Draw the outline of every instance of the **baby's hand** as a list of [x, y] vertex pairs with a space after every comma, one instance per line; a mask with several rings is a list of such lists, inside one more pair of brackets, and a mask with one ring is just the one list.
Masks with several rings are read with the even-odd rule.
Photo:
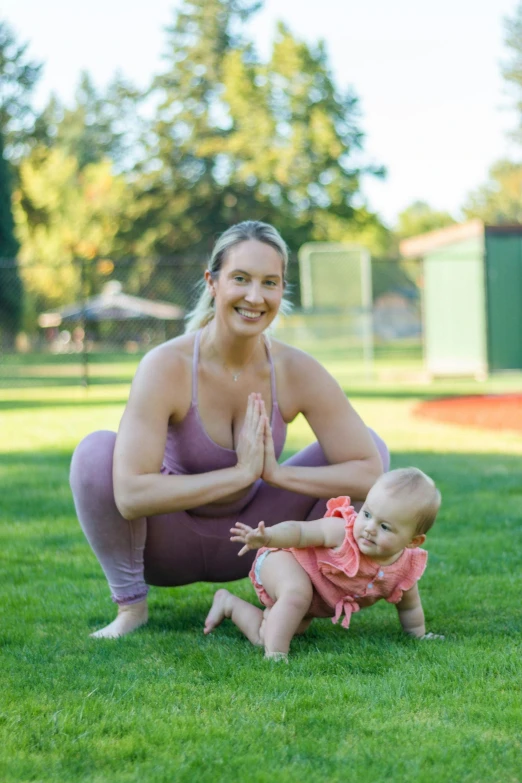
[[261, 521], [256, 530], [242, 523], [238, 522], [230, 531], [233, 535], [230, 540], [234, 542], [239, 542], [244, 544], [243, 548], [239, 551], [238, 556], [241, 556], [250, 550], [260, 548], [269, 544], [269, 536], [266, 531], [264, 522]]
[[423, 635], [424, 636], [418, 637], [422, 640], [444, 640], [446, 636], [442, 635], [436, 634], [430, 632]]

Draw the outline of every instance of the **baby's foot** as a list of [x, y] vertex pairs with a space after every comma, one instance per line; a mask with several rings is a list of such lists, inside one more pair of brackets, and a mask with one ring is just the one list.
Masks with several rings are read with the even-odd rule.
[[219, 589], [214, 596], [213, 603], [205, 621], [204, 630], [204, 634], [208, 634], [215, 628], [219, 626], [223, 619], [230, 616], [229, 601], [232, 596], [227, 589]]
[[288, 664], [288, 654], [281, 652], [273, 652], [265, 651], [264, 658], [269, 660], [276, 661], [282, 661]]
[[91, 638], [116, 638], [126, 635], [148, 622], [148, 612], [147, 601], [144, 600], [137, 603], [118, 607], [118, 614], [115, 620], [105, 627], [91, 634]]

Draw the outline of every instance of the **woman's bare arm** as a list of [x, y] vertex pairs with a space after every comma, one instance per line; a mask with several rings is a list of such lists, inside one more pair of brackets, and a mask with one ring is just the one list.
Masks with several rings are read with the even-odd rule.
[[302, 413], [312, 428], [330, 465], [318, 467], [281, 466], [276, 463], [269, 433], [266, 441], [264, 480], [275, 486], [314, 497], [328, 498], [341, 495], [349, 495], [353, 501], [364, 500], [369, 490], [382, 472], [382, 463], [376, 447], [366, 426], [350, 404], [338, 383], [314, 358], [299, 352], [286, 372], [285, 383], [292, 390], [293, 414]]
[[251, 400], [238, 446], [238, 463], [234, 467], [193, 475], [164, 475], [160, 473], [165, 449], [167, 430], [170, 417], [176, 415], [176, 386], [183, 382], [184, 369], [182, 361], [172, 360], [169, 367], [165, 367], [165, 352], [150, 352], [141, 363], [132, 385], [130, 396], [120, 425], [115, 448], [113, 473], [116, 504], [121, 514], [127, 519], [188, 509], [219, 500], [252, 484], [261, 474], [263, 459], [263, 424], [260, 411]]

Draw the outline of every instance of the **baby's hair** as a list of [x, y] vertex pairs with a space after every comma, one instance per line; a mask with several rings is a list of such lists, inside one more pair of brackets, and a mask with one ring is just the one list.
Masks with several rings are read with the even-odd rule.
[[433, 480], [418, 468], [409, 467], [393, 470], [384, 474], [380, 480], [385, 482], [388, 490], [394, 495], [406, 491], [415, 509], [416, 535], [426, 534], [434, 523], [441, 504], [441, 495]]

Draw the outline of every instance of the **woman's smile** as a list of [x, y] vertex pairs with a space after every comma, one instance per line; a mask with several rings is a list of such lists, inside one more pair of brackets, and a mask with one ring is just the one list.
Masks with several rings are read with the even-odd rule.
[[236, 307], [235, 310], [241, 317], [251, 321], [258, 321], [264, 315], [264, 311], [256, 311], [248, 309], [241, 307]]

